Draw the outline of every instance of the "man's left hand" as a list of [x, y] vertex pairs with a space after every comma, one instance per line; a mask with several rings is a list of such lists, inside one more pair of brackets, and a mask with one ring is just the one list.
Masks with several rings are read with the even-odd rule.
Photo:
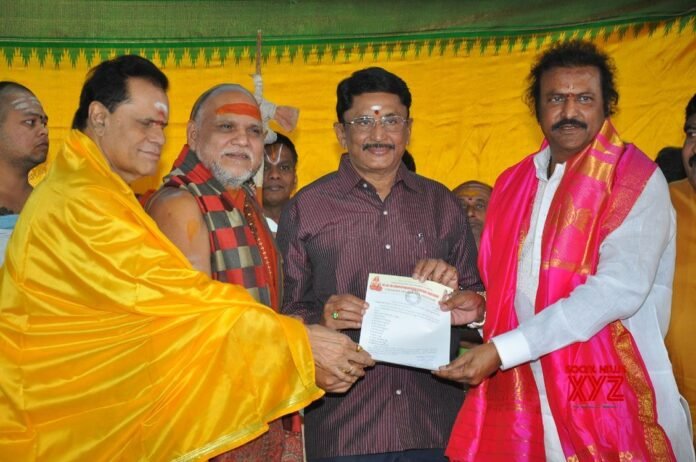
[[445, 285], [453, 289], [458, 289], [458, 273], [457, 268], [440, 259], [422, 259], [417, 262], [412, 274], [412, 277], [422, 282], [429, 280]]
[[484, 319], [485, 307], [485, 299], [479, 294], [472, 291], [466, 290], [464, 291], [454, 291], [444, 300], [440, 302], [440, 306], [443, 311], [451, 311], [452, 321], [452, 325], [464, 325], [475, 321], [479, 322]]
[[433, 375], [449, 380], [471, 385], [477, 385], [494, 373], [501, 367], [501, 361], [494, 343], [487, 343], [473, 348], [466, 352], [462, 355], [446, 366], [441, 367], [438, 371], [433, 371]]

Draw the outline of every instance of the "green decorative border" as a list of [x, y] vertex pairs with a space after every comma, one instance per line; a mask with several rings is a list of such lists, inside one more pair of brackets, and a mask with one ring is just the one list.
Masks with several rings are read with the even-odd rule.
[[[696, 12], [688, 15], [638, 22], [606, 21], [580, 26], [522, 30], [512, 34], [510, 30], [500, 31], [443, 30], [435, 32], [349, 37], [264, 37], [261, 49], [263, 61], [289, 59], [292, 64], [299, 59], [306, 63], [314, 54], [319, 62], [329, 58], [333, 63], [340, 58], [350, 60], [357, 56], [360, 60], [369, 52], [376, 58], [385, 51], [388, 60], [396, 54], [403, 57], [413, 48], [416, 56], [423, 54], [441, 56], [449, 46], [456, 56], [460, 53], [470, 54], [476, 51], [482, 55], [487, 53], [498, 54], [502, 51], [512, 52], [518, 48], [524, 51], [533, 45], [537, 50], [548, 40], [554, 42], [579, 37], [595, 41], [599, 39], [606, 41], [614, 34], [621, 40], [628, 34], [634, 37], [646, 32], [650, 37], [663, 25], [665, 35], [672, 33], [696, 33]], [[171, 65], [179, 66], [185, 55], [189, 55], [194, 66], [208, 65], [216, 53], [223, 64], [231, 60], [237, 65], [244, 59], [255, 62], [256, 38], [214, 38], [179, 40], [162, 40], [148, 39], [135, 41], [116, 39], [111, 40], [99, 39], [90, 40], [32, 39], [0, 38], [0, 49], [8, 66], [12, 65], [14, 57], [18, 52], [25, 66], [34, 54], [42, 67], [48, 62], [59, 68], [66, 56], [73, 68], [82, 54], [90, 66], [113, 55], [135, 53], [159, 62], [164, 67]]]

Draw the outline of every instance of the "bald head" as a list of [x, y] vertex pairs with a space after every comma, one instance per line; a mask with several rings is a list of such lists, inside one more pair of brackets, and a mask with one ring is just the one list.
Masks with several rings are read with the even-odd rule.
[[258, 106], [255, 98], [252, 93], [242, 86], [237, 84], [225, 83], [212, 87], [201, 95], [194, 104], [190, 116], [190, 120], [200, 123], [200, 114], [203, 107], [208, 101], [221, 93], [225, 93], [229, 92], [236, 93], [241, 93], [240, 97], [247, 100], [251, 104]]
[[475, 238], [478, 247], [481, 235], [490, 198], [493, 189], [487, 184], [477, 181], [468, 181], [456, 187], [453, 192], [459, 200], [467, 214], [471, 228]]
[[22, 85], [14, 82], [2, 81], [0, 85], [0, 160], [5, 168], [10, 170], [19, 177], [25, 177], [29, 170], [46, 160], [48, 148], [48, 140], [47, 117], [40, 102], [30, 90]]
[[460, 191], [473, 188], [473, 189], [477, 189], [486, 192], [490, 195], [492, 191], [492, 187], [485, 183], [476, 180], [472, 180], [463, 183], [456, 187], [453, 191], [456, 195]]
[[36, 99], [34, 94], [26, 87], [18, 83], [10, 81], [0, 81], [0, 123], [3, 122], [9, 109], [14, 107], [13, 102], [17, 100], [17, 96], [23, 96]]

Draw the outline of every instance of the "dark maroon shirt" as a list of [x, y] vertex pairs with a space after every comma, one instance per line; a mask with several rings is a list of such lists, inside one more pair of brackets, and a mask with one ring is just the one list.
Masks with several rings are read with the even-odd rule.
[[[301, 316], [308, 323], [318, 323], [326, 300], [333, 294], [352, 294], [364, 300], [369, 272], [410, 276], [418, 260], [425, 258], [440, 258], [457, 267], [460, 287], [472, 290], [483, 290], [476, 266], [477, 251], [466, 217], [456, 197], [441, 184], [414, 174], [401, 165], [390, 193], [383, 202], [372, 185], [361, 178], [344, 154], [338, 170], [303, 188], [285, 207], [281, 216], [277, 238], [284, 260], [285, 275], [283, 313]], [[344, 395], [329, 394], [309, 407], [305, 415], [305, 429], [307, 458], [319, 458], [445, 447], [455, 418], [464, 398], [462, 386], [435, 378], [429, 371], [386, 364], [377, 364]], [[360, 330], [343, 331], [357, 342]], [[455, 329], [452, 336], [453, 350], [459, 339]]]

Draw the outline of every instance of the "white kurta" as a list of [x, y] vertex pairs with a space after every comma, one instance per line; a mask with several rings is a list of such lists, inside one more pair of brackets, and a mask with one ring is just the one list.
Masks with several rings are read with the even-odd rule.
[[538, 358], [575, 342], [587, 340], [611, 322], [619, 319], [634, 337], [655, 389], [659, 424], [663, 427], [672, 445], [678, 461], [694, 462], [694, 449], [692, 445], [690, 419], [685, 401], [679, 394], [663, 340], [669, 323], [675, 253], [675, 214], [670, 201], [667, 184], [661, 172], [655, 171], [623, 223], [602, 241], [597, 272], [573, 290], [569, 297], [558, 301], [535, 316], [534, 303], [539, 281], [542, 233], [551, 203], [565, 170], [565, 164], [558, 164], [550, 179], [546, 174], [551, 155], [548, 148], [536, 154], [534, 160], [539, 181], [529, 228], [519, 261], [515, 305], [519, 328], [492, 338], [502, 361], [502, 370], [530, 362], [540, 396], [547, 461], [561, 461], [565, 459], [546, 395], [541, 366]]

